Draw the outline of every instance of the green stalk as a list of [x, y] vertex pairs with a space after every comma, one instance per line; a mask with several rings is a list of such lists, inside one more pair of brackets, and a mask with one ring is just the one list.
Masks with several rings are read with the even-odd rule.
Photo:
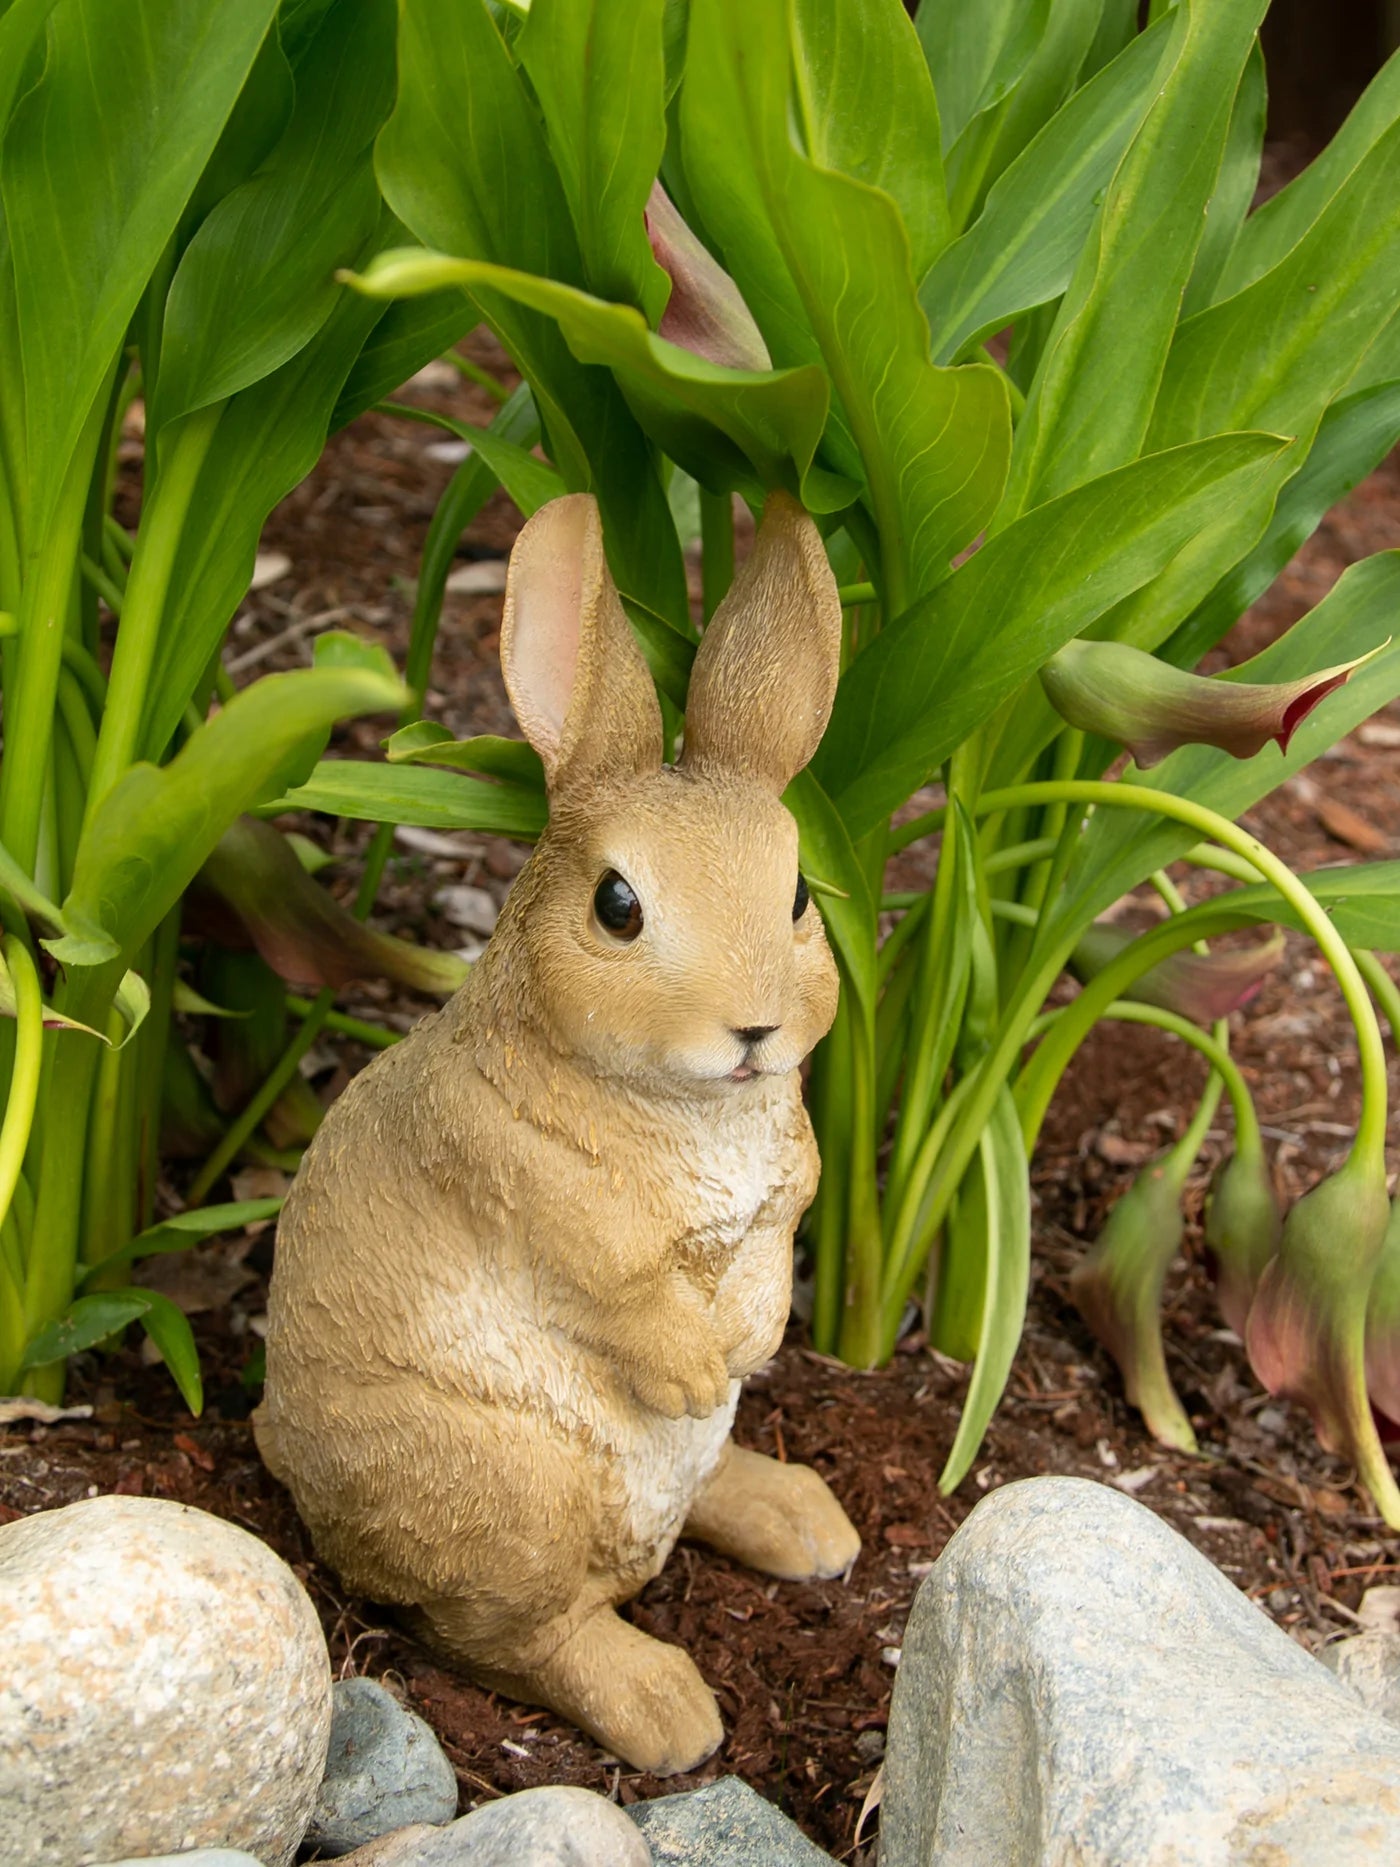
[[91, 823], [96, 808], [124, 771], [140, 756], [144, 710], [152, 684], [163, 618], [177, 551], [188, 524], [198, 479], [213, 441], [224, 405], [217, 402], [182, 419], [169, 436], [168, 450], [138, 534], [122, 608], [89, 795], [86, 823]]
[[715, 494], [702, 487], [699, 492], [702, 544], [702, 603], [704, 620], [708, 622], [731, 586], [734, 574], [733, 499], [731, 493]]
[[[323, 1028], [350, 1037], [368, 1047], [378, 1050], [387, 1050], [402, 1040], [403, 1033], [332, 1009], [326, 1016]], [[313, 1008], [313, 1001], [289, 992], [286, 997], [286, 1008], [295, 1016], [302, 1018], [309, 1016]]]
[[883, 1264], [883, 1245], [877, 1179], [876, 1077], [877, 1071], [873, 1025], [863, 1014], [852, 1020], [849, 1087], [850, 1146], [843, 1181], [847, 1196], [847, 1231], [844, 1256], [845, 1287], [837, 1353], [849, 1366], [875, 1368], [880, 1360], [880, 1294]]
[[487, 392], [497, 402], [504, 405], [511, 393], [487, 371], [454, 349], [450, 349], [442, 354], [442, 359], [466, 378]]
[[853, 1132], [850, 1092], [851, 1069], [851, 994], [843, 989], [832, 1028], [820, 1047], [813, 1072], [814, 1102], [812, 1114], [824, 1168], [810, 1225], [814, 1257], [813, 1342], [818, 1351], [831, 1354], [836, 1347], [841, 1318], [846, 1232], [846, 1210], [838, 1193], [847, 1183]]
[[37, 1104], [43, 1053], [43, 1003], [37, 969], [25, 941], [8, 931], [3, 938], [3, 953], [14, 987], [16, 1002], [16, 1044], [9, 1091], [0, 1128], [0, 1222], [8, 1216], [22, 1171]]

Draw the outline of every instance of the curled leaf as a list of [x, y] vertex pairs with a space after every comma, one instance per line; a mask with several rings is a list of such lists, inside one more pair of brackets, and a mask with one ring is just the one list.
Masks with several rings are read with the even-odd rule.
[[1243, 1339], [1251, 1306], [1263, 1269], [1278, 1251], [1282, 1230], [1282, 1216], [1266, 1161], [1257, 1149], [1242, 1149], [1224, 1162], [1216, 1174], [1207, 1200], [1203, 1239], [1216, 1264], [1218, 1306], [1227, 1325]]
[[418, 991], [445, 996], [462, 984], [467, 968], [456, 955], [426, 949], [371, 929], [345, 910], [308, 873], [284, 837], [271, 825], [248, 816], [238, 819], [224, 834], [201, 870], [201, 880], [233, 909], [264, 961], [286, 981], [312, 987], [344, 985], [354, 980], [381, 975]]
[[1365, 1366], [1367, 1390], [1374, 1412], [1381, 1417], [1383, 1437], [1400, 1437], [1400, 1199], [1393, 1201], [1381, 1256], [1370, 1291], [1366, 1316]]
[[1068, 724], [1124, 745], [1140, 768], [1150, 767], [1184, 744], [1209, 744], [1241, 760], [1251, 757], [1273, 739], [1286, 754], [1293, 734], [1316, 706], [1388, 643], [1353, 660], [1289, 682], [1267, 684], [1191, 674], [1127, 644], [1079, 639], [1069, 642], [1041, 668], [1041, 680], [1048, 698]]
[[[1167, 1009], [1207, 1026], [1250, 1003], [1282, 956], [1286, 940], [1280, 931], [1261, 944], [1200, 954], [1184, 949], [1148, 969], [1122, 995], [1127, 998]], [[1093, 978], [1133, 941], [1136, 935], [1112, 922], [1097, 922], [1087, 929], [1075, 948], [1069, 965], [1082, 983]]]
[[758, 328], [736, 285], [692, 231], [657, 180], [653, 187], [645, 211], [646, 231], [655, 260], [671, 280], [671, 292], [656, 334], [708, 361], [723, 367], [767, 372], [773, 364]]

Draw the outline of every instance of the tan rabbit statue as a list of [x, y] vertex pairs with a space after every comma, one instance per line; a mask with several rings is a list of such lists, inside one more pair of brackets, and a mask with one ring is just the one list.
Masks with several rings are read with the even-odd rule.
[[833, 1021], [838, 981], [819, 918], [799, 877], [797, 829], [779, 794], [814, 753], [834, 699], [840, 638], [839, 598], [815, 526], [791, 499], [772, 494], [750, 559], [704, 635], [691, 680], [682, 759], [666, 766], [656, 692], [606, 567], [595, 502], [578, 494], [545, 505], [520, 533], [510, 564], [500, 655], [515, 713], [546, 769], [550, 823], [511, 891], [490, 945], [454, 999], [366, 1069], [333, 1106], [305, 1158], [280, 1221], [256, 1439], [270, 1470], [288, 1486], [321, 1554], [356, 1592], [403, 1607], [410, 1627], [487, 1687], [558, 1710], [635, 1767], [667, 1774], [697, 1766], [723, 1737], [716, 1701], [686, 1652], [645, 1635], [614, 1611], [657, 1573], [680, 1535], [695, 1537], [771, 1575], [796, 1579], [840, 1574], [859, 1553], [857, 1533], [818, 1474], [735, 1447], [729, 1437], [741, 1379], [775, 1353], [789, 1312], [793, 1228], [814, 1194], [819, 1165], [797, 1067]]

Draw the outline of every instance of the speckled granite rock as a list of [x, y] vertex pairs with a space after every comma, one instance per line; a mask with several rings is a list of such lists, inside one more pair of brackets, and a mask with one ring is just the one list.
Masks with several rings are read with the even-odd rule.
[[427, 1723], [403, 1707], [377, 1681], [359, 1678], [338, 1682], [332, 1689], [333, 1710], [326, 1774], [318, 1792], [304, 1843], [325, 1855], [340, 1856], [369, 1841], [413, 1823], [440, 1824], [451, 1821], [458, 1809], [457, 1777]]
[[266, 1867], [290, 1867], [324, 1770], [330, 1721], [330, 1678], [325, 1644], [314, 1609], [292, 1570], [254, 1536], [206, 1513], [160, 1499], [104, 1495], [0, 1526], [0, 1867], [66, 1867], [217, 1846], [248, 1852]]
[[252, 1856], [242, 1851], [218, 1848], [206, 1849], [202, 1848], [174, 1855], [129, 1857], [124, 1861], [101, 1863], [99, 1867], [262, 1867], [260, 1863]]
[[573, 1787], [554, 1786], [522, 1791], [486, 1805], [442, 1828], [417, 1825], [376, 1841], [343, 1858], [344, 1867], [652, 1867], [652, 1855], [637, 1828], [620, 1808], [593, 1792]]
[[787, 1816], [740, 1779], [731, 1775], [700, 1789], [634, 1804], [628, 1812], [650, 1844], [656, 1867], [831, 1867], [831, 1857], [809, 1840]]
[[1338, 1679], [1367, 1709], [1400, 1725], [1400, 1633], [1373, 1629], [1328, 1646], [1319, 1657]]
[[881, 1811], [881, 1867], [1254, 1867], [1367, 1867], [1400, 1859], [1400, 1732], [1359, 1705], [1328, 1672], [1278, 1629], [1200, 1554], [1144, 1507], [1111, 1488], [1075, 1479], [1043, 1478], [1008, 1485], [984, 1499], [953, 1538], [914, 1599], [893, 1694]]

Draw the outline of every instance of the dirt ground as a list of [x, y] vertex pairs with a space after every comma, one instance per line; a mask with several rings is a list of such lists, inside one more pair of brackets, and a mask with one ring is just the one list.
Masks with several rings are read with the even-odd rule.
[[[1362, 1590], [1400, 1573], [1400, 1557], [1345, 1466], [1319, 1451], [1304, 1416], [1264, 1396], [1214, 1308], [1196, 1223], [1208, 1173], [1229, 1142], [1228, 1120], [1213, 1132], [1188, 1196], [1192, 1225], [1165, 1302], [1169, 1367], [1202, 1441], [1194, 1460], [1158, 1448], [1124, 1402], [1119, 1377], [1068, 1303], [1068, 1271], [1137, 1165], [1181, 1133], [1205, 1073], [1167, 1037], [1118, 1026], [1082, 1051], [1054, 1106], [1035, 1164], [1036, 1240], [1029, 1321], [1007, 1395], [969, 1479], [946, 1501], [935, 1485], [954, 1432], [967, 1373], [910, 1337], [888, 1370], [858, 1374], [814, 1353], [796, 1325], [775, 1363], [748, 1383], [737, 1424], [743, 1444], [815, 1465], [829, 1480], [862, 1534], [864, 1550], [848, 1580], [800, 1587], [768, 1581], [702, 1549], [683, 1545], [630, 1612], [640, 1627], [686, 1646], [719, 1696], [728, 1736], [721, 1753], [693, 1777], [664, 1782], [630, 1772], [550, 1714], [509, 1705], [455, 1678], [316, 1562], [287, 1497], [260, 1468], [247, 1420], [272, 1244], [268, 1231], [163, 1262], [162, 1276], [193, 1316], [205, 1365], [209, 1404], [192, 1420], [163, 1373], [132, 1349], [76, 1362], [68, 1398], [93, 1410], [84, 1421], [0, 1429], [0, 1521], [105, 1491], [174, 1497], [244, 1524], [290, 1560], [319, 1604], [337, 1674], [379, 1676], [434, 1725], [459, 1773], [464, 1808], [524, 1786], [570, 1781], [630, 1802], [737, 1771], [840, 1859], [859, 1861], [854, 1824], [878, 1763], [902, 1628], [914, 1590], [963, 1516], [994, 1486], [1039, 1473], [1072, 1473], [1120, 1486], [1177, 1528], [1294, 1636], [1313, 1648], [1351, 1629]], [[433, 431], [376, 412], [335, 438], [317, 472], [273, 515], [264, 549], [286, 554], [287, 571], [248, 599], [226, 655], [237, 679], [305, 662], [320, 627], [352, 627], [402, 655], [422, 534], [452, 467]], [[1290, 938], [1284, 962], [1235, 1027], [1236, 1049], [1258, 1098], [1281, 1189], [1292, 1198], [1340, 1162], [1357, 1111], [1355, 1047], [1332, 982], [1302, 939]], [[1249, 824], [1297, 867], [1395, 853], [1400, 845], [1400, 710], [1391, 709], [1250, 815]], [[1349, 562], [1400, 543], [1400, 458], [1393, 457], [1333, 514], [1231, 641], [1232, 658], [1251, 652], [1315, 603]], [[454, 948], [471, 940], [435, 899], [446, 884], [468, 882], [502, 897], [519, 853], [484, 838], [401, 840], [381, 894], [379, 925]], [[510, 727], [495, 664], [499, 594], [449, 595], [428, 710], [458, 734]], [[519, 520], [498, 494], [468, 531], [458, 561], [491, 584]], [[479, 422], [491, 413], [485, 394], [438, 364], [413, 386], [414, 398]], [[329, 874], [338, 893], [352, 894], [363, 830], [322, 821], [315, 830], [341, 860]], [[367, 1055], [340, 1040], [312, 1053], [316, 1086], [329, 1095]], [[372, 986], [345, 995], [344, 1008], [404, 1025], [423, 1009]], [[340, 736], [341, 751], [373, 755], [384, 725], [367, 721]], [[262, 1168], [240, 1190], [282, 1184]], [[472, 341], [479, 359], [500, 363], [488, 342]]]

